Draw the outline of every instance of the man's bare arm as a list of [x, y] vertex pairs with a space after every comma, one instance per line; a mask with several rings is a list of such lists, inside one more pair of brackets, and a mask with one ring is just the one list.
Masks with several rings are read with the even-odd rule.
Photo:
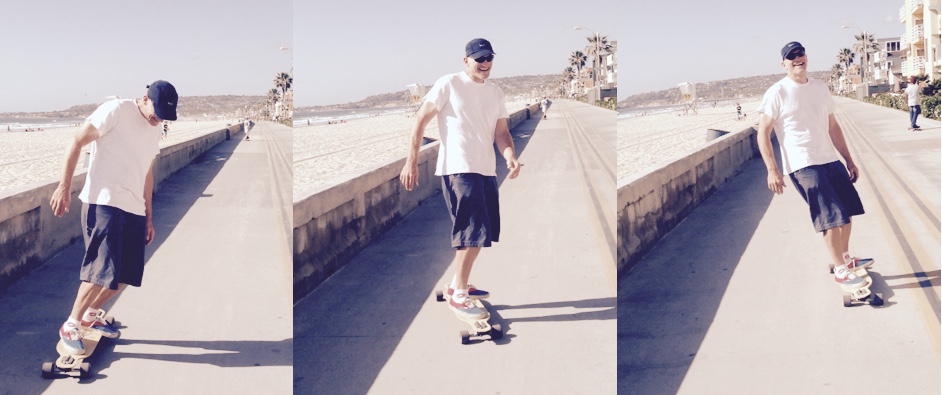
[[759, 113], [759, 123], [757, 131], [757, 141], [760, 152], [767, 170], [767, 185], [770, 190], [777, 194], [782, 194], [784, 190], [785, 184], [782, 176], [775, 159], [774, 151], [771, 139], [771, 135], [773, 128], [774, 119], [763, 113]]
[[153, 220], [152, 199], [154, 182], [153, 175], [153, 170], [154, 162], [153, 159], [146, 176], [143, 195], [145, 203], [146, 229], [147, 229], [146, 238], [146, 245], [149, 245], [154, 240], [155, 232], [153, 224]]
[[851, 181], [854, 182], [858, 179], [859, 171], [855, 164], [851, 156], [841, 128], [836, 119], [833, 113], [829, 115], [829, 129], [828, 129], [831, 140], [835, 148], [845, 161], [846, 165]]
[[400, 174], [400, 180], [402, 184], [408, 191], [412, 190], [414, 186], [418, 185], [418, 173], [417, 164], [420, 147], [426, 125], [438, 114], [438, 110], [432, 102], [427, 101], [422, 104], [417, 113], [415, 122], [410, 140], [406, 162]]
[[75, 133], [71, 142], [66, 151], [62, 174], [59, 185], [54, 192], [50, 200], [50, 204], [54, 215], [60, 217], [69, 211], [71, 200], [70, 192], [73, 176], [83, 147], [88, 144], [96, 140], [99, 136], [98, 129], [86, 120]]
[[495, 131], [495, 141], [499, 151], [505, 160], [507, 167], [509, 171], [508, 176], [509, 179], [513, 179], [517, 177], [519, 173], [520, 167], [516, 157], [513, 139], [509, 131], [508, 118], [503, 118], [498, 120]]

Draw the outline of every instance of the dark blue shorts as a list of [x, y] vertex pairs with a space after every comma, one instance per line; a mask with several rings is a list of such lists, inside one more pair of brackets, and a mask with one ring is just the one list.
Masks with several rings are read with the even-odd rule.
[[452, 246], [456, 248], [469, 247], [490, 247], [492, 242], [498, 242], [500, 230], [500, 222], [498, 198], [498, 189], [496, 177], [472, 173], [461, 173], [442, 176], [442, 187], [446, 205], [450, 213], [453, 225], [451, 236], [452, 240]]
[[116, 290], [120, 283], [135, 286], [141, 286], [144, 264], [144, 250], [146, 243], [146, 217], [132, 214], [111, 206], [88, 204], [83, 204], [81, 217], [86, 250], [81, 269], [80, 280]]
[[845, 167], [840, 161], [819, 165], [814, 165], [800, 169], [790, 174], [791, 179], [795, 187], [809, 205], [812, 222], [816, 231], [822, 232], [828, 229], [845, 225], [851, 222], [850, 216], [865, 214], [862, 203]]

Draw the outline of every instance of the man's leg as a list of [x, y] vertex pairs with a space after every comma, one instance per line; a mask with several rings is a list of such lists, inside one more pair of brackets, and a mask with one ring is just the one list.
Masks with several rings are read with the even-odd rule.
[[836, 268], [845, 264], [842, 254], [847, 251], [847, 247], [850, 233], [850, 224], [828, 229], [822, 232], [824, 237], [825, 243], [829, 253]]
[[469, 288], [468, 283], [473, 264], [481, 249], [481, 247], [462, 247], [464, 248], [457, 249], [453, 263], [456, 268], [456, 280], [454, 285], [454, 289], [459, 290], [465, 290]]

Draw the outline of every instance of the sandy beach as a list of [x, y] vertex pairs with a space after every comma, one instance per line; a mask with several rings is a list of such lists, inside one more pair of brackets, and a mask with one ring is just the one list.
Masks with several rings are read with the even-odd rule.
[[[48, 182], [58, 180], [61, 174], [65, 152], [73, 137], [76, 127], [60, 127], [62, 128], [47, 129], [41, 132], [0, 132], [0, 188], [0, 192], [5, 192], [37, 182]], [[179, 121], [171, 123], [167, 138], [161, 141], [161, 147], [167, 146], [194, 138], [220, 129], [233, 122], [221, 121]], [[84, 167], [84, 158], [80, 158], [77, 171]]]
[[713, 107], [700, 108], [697, 114], [682, 115], [682, 112], [672, 112], [622, 119], [617, 122], [617, 178], [621, 180], [643, 171], [661, 162], [684, 155], [707, 143], [706, 139], [707, 129], [716, 129], [731, 132], [736, 132], [756, 125], [758, 120], [755, 110], [759, 103], [759, 99], [747, 99], [741, 103], [742, 111], [746, 116], [745, 120], [737, 120], [735, 104]]
[[[367, 169], [373, 166], [406, 156], [412, 127], [415, 121], [413, 114], [391, 114], [381, 116], [351, 120], [341, 124], [304, 126], [294, 128], [293, 143], [293, 173], [294, 177], [293, 192], [297, 193], [330, 183], [339, 177], [347, 177]], [[439, 139], [437, 124], [434, 120], [425, 128], [425, 138]], [[509, 113], [522, 109], [526, 102], [509, 102], [505, 104]]]

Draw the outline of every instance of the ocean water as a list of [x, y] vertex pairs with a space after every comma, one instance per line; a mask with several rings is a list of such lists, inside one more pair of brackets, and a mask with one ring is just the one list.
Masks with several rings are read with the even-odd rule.
[[293, 125], [296, 127], [321, 124], [326, 124], [329, 122], [339, 122], [349, 120], [373, 117], [391, 114], [403, 114], [415, 112], [418, 107], [409, 106], [405, 107], [390, 107], [366, 109], [345, 110], [323, 111], [316, 111], [312, 112], [302, 111], [295, 111], [293, 115]]
[[23, 131], [29, 129], [48, 129], [64, 127], [69, 127], [77, 125], [83, 122], [85, 118], [37, 118], [15, 117], [0, 117], [0, 132], [13, 131]]

